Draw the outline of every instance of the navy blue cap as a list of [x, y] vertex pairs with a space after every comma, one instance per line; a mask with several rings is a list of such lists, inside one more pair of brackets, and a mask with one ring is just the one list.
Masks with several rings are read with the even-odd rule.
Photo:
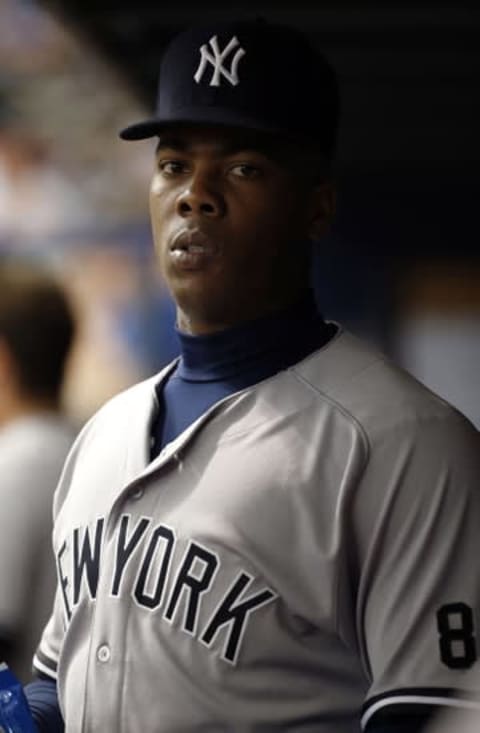
[[333, 69], [324, 57], [311, 46], [304, 34], [293, 28], [267, 22], [263, 20], [224, 22], [206, 27], [190, 28], [177, 35], [166, 48], [161, 61], [158, 96], [154, 117], [131, 125], [120, 131], [120, 137], [126, 140], [137, 140], [153, 137], [172, 124], [193, 123], [216, 124], [247, 128], [313, 141], [331, 158], [335, 144], [339, 109], [337, 84]]

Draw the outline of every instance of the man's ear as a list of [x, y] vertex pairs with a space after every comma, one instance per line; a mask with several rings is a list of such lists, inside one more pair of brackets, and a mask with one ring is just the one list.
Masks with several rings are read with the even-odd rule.
[[316, 241], [320, 239], [326, 234], [335, 216], [337, 199], [335, 185], [331, 182], [322, 182], [315, 186], [311, 194], [311, 203], [308, 234], [311, 240]]

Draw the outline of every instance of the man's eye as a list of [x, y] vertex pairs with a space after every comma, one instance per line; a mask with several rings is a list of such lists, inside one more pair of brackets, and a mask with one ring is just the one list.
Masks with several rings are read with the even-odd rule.
[[257, 178], [260, 174], [260, 170], [258, 167], [248, 164], [237, 164], [232, 167], [231, 171], [234, 175], [242, 178], [251, 179]]
[[168, 176], [178, 175], [184, 171], [185, 165], [181, 161], [175, 160], [160, 160], [158, 166], [160, 171], [164, 174]]

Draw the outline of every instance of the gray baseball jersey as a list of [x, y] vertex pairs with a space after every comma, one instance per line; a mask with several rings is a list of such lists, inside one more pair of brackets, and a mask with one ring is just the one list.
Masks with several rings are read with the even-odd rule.
[[367, 728], [378, 712], [395, 703], [448, 701], [447, 690], [463, 688], [464, 676], [477, 660], [475, 630], [479, 622], [480, 576], [475, 562], [480, 549], [479, 445], [477, 432], [464, 417], [350, 334], [341, 330], [332, 341], [297, 365], [217, 403], [149, 463], [149, 429], [156, 406], [155, 385], [170, 369], [114, 398], [85, 426], [68, 459], [56, 494], [54, 542], [58, 574], [57, 602], [34, 660], [38, 670], [58, 680], [60, 702], [69, 733], [106, 730], [152, 733], [191, 731], [285, 731], [353, 733]]

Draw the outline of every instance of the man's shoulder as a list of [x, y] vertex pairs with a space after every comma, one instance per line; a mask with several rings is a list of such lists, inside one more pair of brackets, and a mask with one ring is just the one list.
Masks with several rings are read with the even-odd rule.
[[141, 412], [147, 406], [150, 408], [155, 399], [156, 389], [156, 385], [162, 382], [164, 378], [172, 369], [176, 362], [174, 361], [165, 367], [159, 372], [142, 380], [128, 387], [111, 397], [102, 405], [98, 409], [89, 420], [89, 424], [100, 424], [106, 421], [110, 422], [119, 419], [121, 415], [127, 422], [133, 414]]
[[150, 420], [157, 406], [156, 391], [156, 385], [161, 382], [176, 362], [172, 362], [156, 374], [130, 386], [108, 399], [85, 423], [77, 435], [71, 454], [72, 458], [91, 444], [101, 446], [104, 451], [107, 446], [123, 441], [129, 442], [133, 440], [137, 430], [145, 433], [146, 425]]
[[463, 422], [468, 423], [467, 419], [443, 398], [432, 391], [374, 346], [343, 329], [339, 329], [338, 333], [329, 343], [296, 365], [292, 371], [296, 377], [316, 393], [319, 399], [323, 400], [342, 413], [370, 436], [375, 433], [400, 429], [403, 425], [410, 429], [415, 425], [430, 421]]

